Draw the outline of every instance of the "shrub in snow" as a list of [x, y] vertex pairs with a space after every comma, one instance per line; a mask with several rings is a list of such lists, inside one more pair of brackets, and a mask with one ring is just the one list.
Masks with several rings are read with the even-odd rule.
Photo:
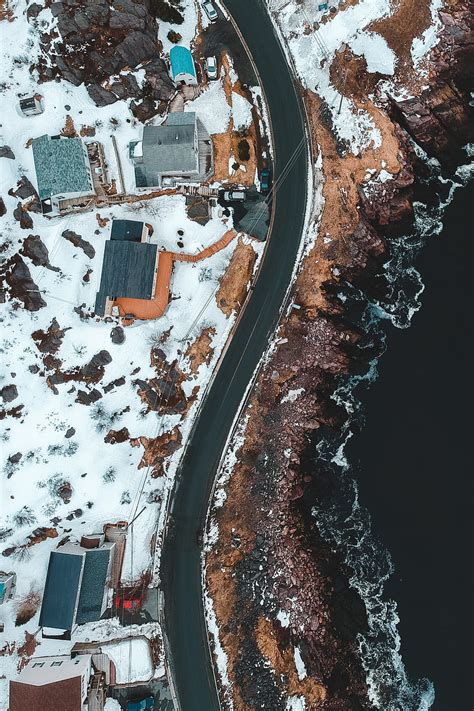
[[35, 523], [37, 519], [32, 509], [27, 506], [25, 506], [17, 512], [13, 517], [13, 522], [17, 528], [19, 527]]
[[131, 503], [131, 499], [130, 492], [127, 490], [123, 492], [121, 497], [120, 504], [125, 505], [125, 504], [129, 504]]
[[31, 591], [17, 603], [16, 610], [15, 626], [21, 626], [30, 620], [35, 614], [39, 607], [41, 599], [39, 592], [35, 591]]
[[115, 480], [117, 472], [116, 468], [112, 466], [109, 466], [106, 470], [102, 477], [104, 482], [107, 483], [112, 482]]
[[212, 268], [207, 266], [201, 266], [199, 272], [198, 277], [198, 281], [201, 282], [206, 282], [211, 280], [212, 278]]
[[19, 562], [26, 562], [31, 559], [31, 551], [27, 546], [22, 544], [22, 545], [15, 546], [15, 550], [11, 554], [11, 558]]
[[112, 413], [108, 412], [102, 403], [98, 403], [91, 409], [90, 414], [91, 418], [96, 421], [96, 428], [97, 432], [102, 432], [111, 429], [112, 426], [118, 419], [121, 413], [117, 412]]

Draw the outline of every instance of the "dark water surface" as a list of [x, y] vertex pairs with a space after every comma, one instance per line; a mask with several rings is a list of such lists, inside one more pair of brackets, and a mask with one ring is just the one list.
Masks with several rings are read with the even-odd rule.
[[390, 551], [397, 570], [385, 589], [398, 605], [403, 660], [410, 678], [429, 677], [435, 684], [435, 711], [470, 711], [474, 708], [472, 639], [473, 631], [473, 536], [472, 513], [474, 468], [473, 461], [473, 327], [474, 311], [473, 288], [473, 218], [474, 192], [472, 184], [457, 191], [445, 214], [443, 233], [429, 240], [416, 265], [425, 284], [421, 310], [414, 315], [410, 329], [400, 331], [388, 326], [387, 351], [379, 362], [379, 377], [367, 392], [359, 393], [365, 406], [367, 421], [362, 433], [353, 438], [346, 448], [349, 461], [359, 467], [358, 474], [361, 502], [371, 513], [373, 529]]

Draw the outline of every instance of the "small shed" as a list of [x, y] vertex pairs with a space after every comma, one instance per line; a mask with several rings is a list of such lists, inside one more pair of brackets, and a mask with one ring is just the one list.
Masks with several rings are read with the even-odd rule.
[[111, 240], [120, 240], [136, 242], [146, 242], [150, 231], [150, 226], [143, 222], [134, 220], [120, 219], [112, 221]]
[[198, 84], [195, 66], [190, 50], [182, 46], [173, 46], [170, 51], [171, 75], [174, 82], [177, 84], [183, 83], [187, 85], [196, 85]]
[[27, 96], [21, 98], [19, 103], [21, 112], [26, 116], [37, 115], [43, 113], [44, 109], [43, 104], [43, 97], [39, 94], [33, 94], [35, 95]]
[[12, 572], [7, 573], [0, 571], [0, 604], [4, 603], [13, 597], [15, 591], [16, 583], [16, 573]]

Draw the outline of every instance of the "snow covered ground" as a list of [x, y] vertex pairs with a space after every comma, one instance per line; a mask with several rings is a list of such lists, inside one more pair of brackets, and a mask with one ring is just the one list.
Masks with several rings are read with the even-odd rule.
[[[167, 312], [159, 321], [137, 322], [125, 329], [125, 343], [116, 345], [111, 339], [111, 330], [119, 321], [80, 317], [75, 307], [91, 314], [100, 277], [104, 248], [114, 218], [140, 219], [154, 226], [153, 242], [161, 248], [193, 254], [218, 240], [232, 224], [216, 212], [205, 226], [188, 219], [183, 196], [172, 195], [100, 209], [100, 224], [94, 211], [50, 219], [32, 212], [33, 228], [22, 230], [12, 213], [20, 200], [7, 194], [24, 175], [37, 187], [30, 139], [43, 134], [58, 135], [70, 115], [78, 132], [83, 125], [95, 127], [95, 140], [102, 141], [112, 177], [119, 178], [110, 135], [115, 134], [124, 170], [126, 192], [135, 192], [133, 169], [127, 153], [128, 141], [141, 137], [141, 126], [122, 101], [100, 109], [93, 104], [84, 87], [57, 81], [39, 85], [46, 109], [42, 115], [25, 118], [18, 109], [19, 95], [37, 92], [36, 74], [28, 69], [39, 53], [38, 32], [25, 18], [26, 1], [18, 0], [13, 22], [0, 22], [0, 45], [2, 53], [0, 96], [0, 145], [11, 146], [16, 159], [0, 158], [0, 193], [8, 212], [0, 219], [2, 256], [8, 259], [19, 251], [27, 235], [38, 235], [48, 250], [50, 262], [58, 271], [35, 265], [28, 257], [22, 257], [47, 306], [35, 312], [25, 311], [16, 300], [8, 300], [1, 310], [0, 343], [3, 364], [0, 386], [15, 384], [19, 395], [7, 408], [23, 405], [20, 416], [2, 420], [2, 514], [0, 551], [13, 550], [0, 567], [17, 572], [16, 598], [0, 606], [0, 620], [6, 625], [1, 644], [7, 652], [6, 677], [1, 680], [0, 710], [7, 709], [7, 683], [17, 668], [18, 650], [27, 635], [38, 632], [39, 607], [50, 553], [65, 536], [77, 540], [82, 534], [101, 530], [104, 522], [130, 521], [136, 511], [145, 509], [133, 526], [133, 549], [129, 535], [122, 575], [124, 582], [137, 579], [154, 559], [150, 541], [158, 523], [162, 524], [166, 501], [180, 457], [180, 449], [169, 460], [162, 478], [150, 479], [147, 468], [137, 469], [145, 450], [126, 441], [112, 445], [103, 441], [109, 430], [128, 429], [131, 438], [152, 438], [179, 426], [184, 444], [206, 386], [235, 318], [227, 318], [216, 304], [215, 294], [237, 242], [199, 264], [176, 263], [171, 284], [172, 299]], [[182, 388], [188, 397], [197, 385], [198, 396], [185, 418], [178, 414], [161, 417], [145, 408], [133, 380], [157, 377], [150, 363], [150, 348], [159, 343], [170, 365], [175, 359], [188, 377]], [[49, 328], [54, 317], [65, 334], [55, 356], [62, 372], [85, 366], [98, 351], [107, 351], [112, 357], [99, 381], [92, 385], [71, 381], [49, 388], [43, 357], [31, 333]], [[219, 81], [187, 108], [215, 118], [217, 130], [225, 131], [232, 111]], [[212, 357], [193, 374], [183, 352], [204, 328], [212, 329]], [[121, 636], [117, 620], [79, 627], [75, 640], [111, 639]], [[184, 24], [178, 30], [191, 43], [196, 27], [195, 3], [187, 0]], [[64, 230], [73, 230], [93, 246], [93, 258], [61, 237]], [[71, 644], [42, 640], [39, 634], [35, 654], [56, 654]], [[34, 614], [27, 623], [15, 627], [18, 609], [27, 598], [33, 601]], [[79, 390], [89, 391], [94, 386], [102, 397], [90, 407], [75, 401]], [[31, 545], [32, 530], [46, 528], [52, 537]], [[49, 9], [39, 15], [42, 30], [54, 22]], [[166, 50], [166, 24], [160, 25], [160, 35]], [[70, 488], [66, 497], [58, 495], [66, 483]], [[240, 101], [238, 115], [247, 118]], [[133, 635], [144, 634], [142, 625]], [[261, 256], [262, 244], [254, 247]]]

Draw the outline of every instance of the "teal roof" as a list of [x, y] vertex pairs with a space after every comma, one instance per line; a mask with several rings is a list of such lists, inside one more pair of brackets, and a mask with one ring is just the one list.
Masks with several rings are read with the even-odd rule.
[[47, 134], [32, 140], [32, 146], [40, 200], [44, 200], [63, 193], [94, 192], [89, 179], [89, 173], [86, 167], [83, 144], [81, 138], [57, 138], [51, 139]]
[[190, 74], [196, 78], [196, 72], [192, 55], [188, 49], [182, 46], [175, 46], [171, 48], [170, 53], [171, 71], [174, 80], [179, 74], [183, 73]]

